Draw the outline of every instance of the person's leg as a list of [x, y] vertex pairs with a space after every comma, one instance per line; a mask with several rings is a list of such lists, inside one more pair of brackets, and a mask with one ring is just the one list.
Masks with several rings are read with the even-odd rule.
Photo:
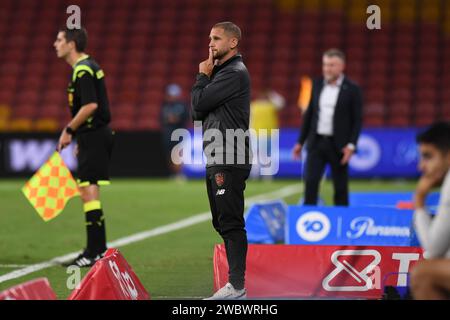
[[348, 206], [349, 202], [348, 197], [349, 190], [348, 189], [348, 164], [344, 165], [341, 165], [342, 153], [336, 150], [334, 144], [330, 138], [327, 144], [326, 151], [327, 149], [327, 157], [330, 164], [333, 184], [334, 188], [334, 204], [338, 206]]
[[421, 300], [437, 300], [450, 299], [450, 259], [437, 259], [435, 260], [423, 260], [418, 262], [413, 269], [411, 273], [411, 288], [414, 299]]
[[83, 210], [85, 215], [87, 238], [87, 244], [85, 250], [77, 257], [74, 260], [62, 263], [63, 266], [76, 265], [80, 267], [87, 267], [91, 266], [102, 257], [102, 254], [107, 250], [105, 224], [102, 207], [99, 194], [99, 186], [109, 184], [109, 162], [111, 157], [113, 144], [113, 133], [110, 128], [105, 127], [89, 132], [81, 133], [77, 135], [77, 146], [78, 174], [78, 185], [83, 205]]
[[316, 145], [311, 147], [308, 151], [304, 175], [305, 185], [305, 190], [304, 205], [317, 205], [318, 199], [319, 187], [320, 183], [326, 164], [326, 160], [319, 145], [320, 140], [316, 141]]
[[211, 177], [212, 194], [215, 198], [216, 207], [218, 215], [217, 220], [220, 229], [220, 233], [225, 242], [227, 257], [229, 268], [229, 281], [235, 289], [240, 290], [244, 288], [245, 282], [246, 257], [247, 253], [247, 237], [245, 228], [244, 211], [244, 198], [245, 182], [249, 175], [250, 170], [245, 170], [228, 167], [216, 167]]
[[219, 233], [222, 238], [224, 242], [227, 258], [228, 264], [230, 260], [230, 255], [229, 242], [228, 237], [224, 237], [222, 232], [221, 225], [219, 221], [220, 212], [218, 208], [216, 203], [217, 187], [215, 187], [216, 182], [215, 177], [215, 173], [217, 173], [217, 168], [211, 167], [212, 168], [207, 168], [206, 173], [206, 185], [208, 197], [212, 218], [212, 224], [215, 230]]
[[206, 175], [205, 180], [208, 198], [211, 212], [212, 216], [212, 223], [215, 230], [221, 235], [221, 231], [218, 219], [218, 215], [219, 215], [216, 205], [215, 200], [215, 195], [213, 192], [213, 185], [212, 187], [214, 176], [214, 172], [213, 168], [207, 168], [206, 171]]
[[244, 289], [245, 283], [246, 259], [248, 246], [244, 215], [244, 192], [246, 185], [246, 180], [249, 175], [248, 171], [236, 169], [233, 168], [232, 194], [229, 207], [231, 217], [227, 216], [221, 224], [224, 225], [223, 232], [223, 236], [228, 242], [227, 253], [227, 257], [229, 265], [229, 281], [236, 290]]
[[87, 253], [91, 256], [95, 256], [103, 252], [107, 249], [106, 244], [106, 232], [102, 206], [100, 200], [100, 196], [99, 185], [109, 185], [109, 165], [111, 157], [113, 144], [113, 133], [110, 128], [106, 127], [88, 133], [82, 134], [78, 137], [79, 151], [78, 158], [79, 168], [78, 172], [79, 178], [79, 186], [85, 214], [87, 234]]
[[99, 185], [90, 185], [83, 187], [79, 187], [85, 215], [87, 235], [87, 244], [86, 251], [88, 255], [93, 257], [106, 251], [106, 234], [104, 217], [99, 195]]
[[[176, 178], [183, 178], [183, 174], [182, 171], [183, 167], [181, 163], [183, 155], [183, 150], [179, 149], [178, 142], [176, 141], [171, 141], [171, 137], [172, 131], [170, 131], [163, 135], [163, 145], [170, 176]], [[177, 147], [177, 149], [173, 148]]]

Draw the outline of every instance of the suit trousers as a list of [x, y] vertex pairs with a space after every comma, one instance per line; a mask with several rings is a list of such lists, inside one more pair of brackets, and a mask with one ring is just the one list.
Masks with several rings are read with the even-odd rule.
[[220, 234], [224, 241], [229, 269], [229, 282], [237, 289], [244, 289], [247, 251], [247, 236], [245, 228], [244, 211], [244, 192], [246, 185], [246, 181], [250, 174], [250, 170], [238, 168], [230, 166], [213, 166], [206, 169], [206, 184], [212, 217], [213, 228]]
[[343, 156], [342, 151], [337, 149], [332, 137], [317, 135], [313, 145], [308, 146], [308, 152], [304, 180], [305, 178], [305, 205], [317, 205], [319, 188], [320, 182], [327, 164], [329, 164], [331, 168], [332, 179], [334, 188], [334, 204], [340, 206], [348, 206], [348, 164], [342, 166], [340, 162]]

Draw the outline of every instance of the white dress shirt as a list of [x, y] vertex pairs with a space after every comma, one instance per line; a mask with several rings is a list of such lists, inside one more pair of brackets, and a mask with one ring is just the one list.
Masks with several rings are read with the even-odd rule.
[[[344, 75], [342, 73], [337, 79], [336, 83], [332, 84], [325, 81], [324, 85], [319, 98], [319, 117], [318, 121], [317, 134], [322, 135], [329, 136], [333, 136], [333, 122], [334, 114], [338, 98], [342, 84], [344, 79]], [[355, 150], [355, 144], [349, 143], [345, 146], [351, 150]]]
[[344, 77], [344, 75], [340, 75], [335, 84], [331, 84], [325, 81], [319, 99], [319, 117], [318, 122], [317, 133], [321, 135], [332, 136], [333, 134], [333, 119], [338, 97]]

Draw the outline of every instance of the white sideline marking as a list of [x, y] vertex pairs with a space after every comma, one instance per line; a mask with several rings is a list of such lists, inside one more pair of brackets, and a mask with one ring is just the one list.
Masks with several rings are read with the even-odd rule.
[[[148, 238], [164, 234], [191, 226], [211, 219], [211, 215], [209, 211], [207, 212], [201, 213], [179, 221], [149, 230], [127, 236], [108, 243], [108, 247], [120, 247], [147, 239]], [[56, 257], [48, 261], [36, 264], [30, 265], [24, 268], [13, 271], [4, 275], [0, 276], [0, 283], [21, 277], [59, 264], [74, 258], [81, 252], [77, 251], [62, 256]], [[281, 189], [267, 193], [251, 197], [247, 199], [245, 205], [246, 207], [257, 202], [263, 202], [286, 197], [296, 193], [300, 193], [301, 189], [299, 184], [285, 187]]]
[[0, 268], [21, 268], [26, 267], [31, 265], [29, 264], [0, 264]]

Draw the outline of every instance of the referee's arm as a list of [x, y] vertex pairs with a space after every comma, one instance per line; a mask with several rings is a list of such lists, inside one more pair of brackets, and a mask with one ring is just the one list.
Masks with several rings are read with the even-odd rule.
[[85, 73], [79, 76], [78, 82], [80, 93], [82, 106], [77, 113], [64, 129], [62, 132], [58, 143], [57, 150], [60, 151], [70, 144], [72, 140], [72, 133], [66, 131], [69, 127], [71, 131], [75, 131], [93, 115], [98, 107], [97, 98], [95, 87], [92, 76], [87, 73]]
[[78, 89], [80, 93], [81, 103], [82, 106], [78, 112], [73, 119], [69, 122], [68, 126], [74, 130], [74, 131], [78, 129], [83, 123], [87, 121], [89, 117], [93, 115], [95, 111], [98, 107], [98, 103], [96, 91], [93, 77], [87, 72], [82, 72], [77, 75], [78, 77], [77, 81]]
[[59, 152], [71, 143], [72, 139], [72, 134], [66, 131], [69, 127], [72, 131], [76, 131], [82, 124], [88, 120], [90, 116], [94, 113], [98, 106], [98, 103], [89, 103], [83, 106], [76, 115], [63, 130], [60, 137], [57, 148]]
[[88, 120], [88, 119], [95, 111], [98, 107], [98, 103], [89, 103], [87, 104], [82, 106], [78, 113], [76, 115], [69, 123], [67, 126], [68, 127], [75, 131], [84, 123]]

